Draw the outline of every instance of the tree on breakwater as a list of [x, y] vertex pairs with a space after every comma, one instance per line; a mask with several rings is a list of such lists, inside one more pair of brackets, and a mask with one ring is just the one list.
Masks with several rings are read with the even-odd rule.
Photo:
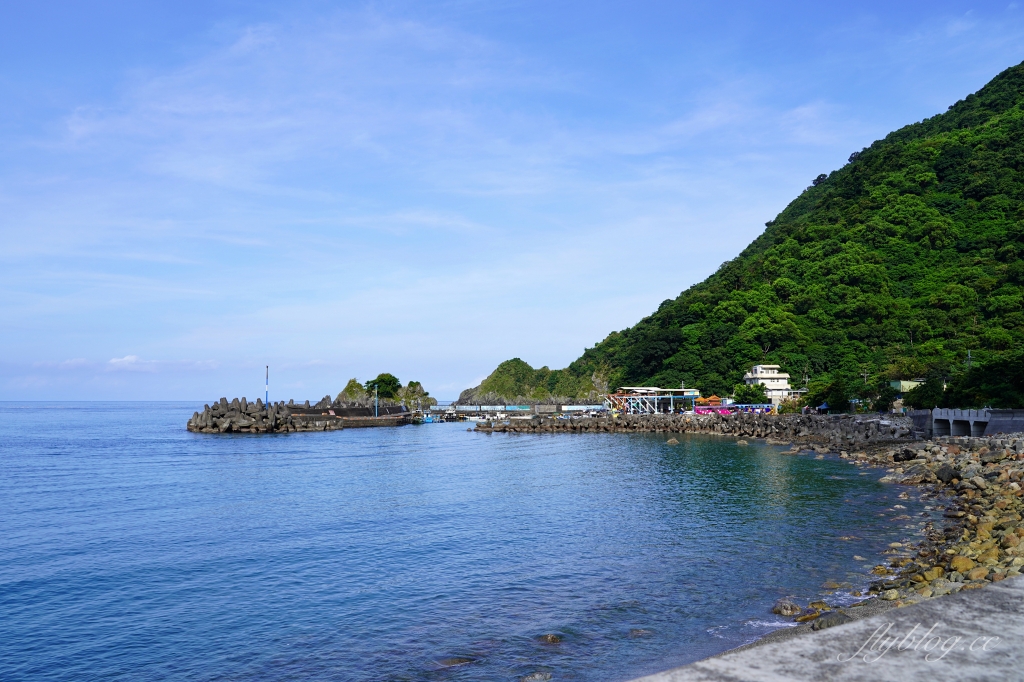
[[598, 384], [697, 387], [705, 394], [726, 395], [754, 363], [777, 363], [794, 376], [809, 376], [810, 396], [841, 399], [860, 398], [883, 403], [886, 381], [936, 375], [946, 380], [940, 402], [961, 407], [1024, 407], [1024, 206], [1024, 63], [1003, 71], [979, 91], [950, 106], [947, 112], [901, 128], [854, 154], [842, 168], [820, 176], [767, 225], [758, 238], [706, 280], [689, 288], [629, 329], [612, 333], [563, 370], [547, 370], [545, 381], [499, 382], [505, 362], [473, 393], [508, 397], [541, 393], [579, 398], [592, 394]]
[[339, 403], [346, 403], [358, 405], [364, 405], [371, 404], [374, 398], [374, 387], [377, 387], [377, 400], [392, 403], [403, 403], [411, 407], [426, 407], [437, 404], [436, 399], [430, 396], [419, 381], [411, 381], [404, 387], [398, 378], [389, 373], [381, 373], [374, 379], [361, 383], [355, 378], [350, 379], [342, 391], [338, 393], [335, 400]]
[[402, 387], [400, 380], [390, 373], [381, 373], [374, 379], [369, 380], [365, 383], [364, 388], [368, 394], [375, 393], [381, 398], [391, 399], [396, 397], [398, 392]]

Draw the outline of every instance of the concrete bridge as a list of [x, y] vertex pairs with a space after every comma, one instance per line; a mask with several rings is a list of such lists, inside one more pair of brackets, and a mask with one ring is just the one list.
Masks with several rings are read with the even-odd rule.
[[945, 436], [969, 436], [976, 437], [993, 435], [997, 433], [1007, 433], [1024, 432], [1024, 409], [966, 409], [935, 408], [930, 410], [913, 410], [909, 415], [913, 421], [915, 431], [925, 438]]

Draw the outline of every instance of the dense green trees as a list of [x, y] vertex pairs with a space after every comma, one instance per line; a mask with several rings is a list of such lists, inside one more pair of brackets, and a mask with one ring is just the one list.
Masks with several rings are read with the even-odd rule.
[[919, 408], [978, 406], [985, 405], [998, 408], [1024, 407], [1024, 351], [1018, 350], [1002, 354], [984, 363], [953, 374], [934, 370], [929, 373], [924, 383], [906, 394], [903, 401], [906, 405]]
[[881, 388], [887, 379], [908, 379], [930, 374], [949, 377], [942, 400], [963, 407], [991, 404], [1023, 406], [1021, 362], [1024, 339], [1024, 64], [1002, 72], [980, 91], [951, 106], [947, 112], [896, 131], [852, 156], [845, 167], [820, 177], [771, 222], [762, 235], [708, 279], [688, 289], [631, 328], [610, 335], [557, 375], [555, 381], [567, 387], [599, 377], [614, 386], [631, 385], [692, 386], [725, 396], [752, 364], [771, 361], [796, 376], [810, 375], [811, 399], [847, 404], [851, 398], [886, 401]]
[[770, 402], [767, 396], [766, 390], [764, 385], [759, 383], [749, 385], [741, 383], [736, 385], [733, 392], [733, 397], [736, 402], [740, 404], [766, 404]]
[[362, 384], [355, 378], [350, 379], [342, 391], [337, 395], [336, 400], [340, 402], [362, 404], [372, 400], [374, 388], [378, 391], [377, 395], [378, 399], [394, 402], [402, 402], [411, 407], [417, 406], [424, 408], [437, 403], [436, 399], [432, 398], [419, 381], [410, 381], [404, 388], [399, 379], [390, 373], [382, 373], [375, 378]]
[[391, 399], [395, 398], [402, 387], [400, 380], [390, 373], [381, 373], [374, 379], [368, 380], [364, 385], [365, 390], [368, 394], [372, 394], [376, 390], [378, 397], [382, 399]]
[[567, 370], [550, 370], [547, 366], [535, 369], [520, 358], [514, 358], [500, 364], [478, 387], [464, 391], [458, 401], [465, 404], [499, 402], [506, 403], [516, 401], [538, 402], [555, 399], [584, 400], [596, 400], [600, 392], [607, 390], [607, 386], [595, 375], [588, 376]]

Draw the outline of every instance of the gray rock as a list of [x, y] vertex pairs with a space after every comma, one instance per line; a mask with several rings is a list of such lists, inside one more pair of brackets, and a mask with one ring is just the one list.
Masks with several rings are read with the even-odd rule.
[[772, 608], [772, 612], [778, 615], [789, 616], [794, 616], [799, 614], [802, 612], [802, 608], [788, 598], [784, 598], [778, 600]]
[[941, 481], [948, 484], [954, 478], [959, 478], [960, 476], [959, 472], [948, 464], [941, 464], [934, 472], [935, 476]]
[[907, 447], [896, 453], [893, 458], [895, 462], [903, 462], [918, 458], [917, 457], [917, 451]]
[[1006, 455], [1003, 450], [999, 449], [990, 451], [981, 455], [980, 460], [983, 464], [999, 462], [1006, 458]]
[[811, 629], [816, 631], [844, 624], [850, 622], [854, 619], [842, 612], [837, 611], [822, 615], [813, 622]]

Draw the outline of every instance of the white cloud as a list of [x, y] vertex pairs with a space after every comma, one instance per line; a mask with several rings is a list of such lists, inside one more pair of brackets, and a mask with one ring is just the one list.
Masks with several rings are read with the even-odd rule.
[[975, 55], [962, 66], [927, 70], [946, 90], [928, 96], [943, 100], [1019, 46], [1019, 29], [947, 31], [957, 17], [935, 16], [902, 33], [861, 22], [832, 31], [812, 62], [727, 61], [696, 69], [685, 45], [662, 60], [628, 62], [632, 78], [614, 83], [582, 61], [515, 41], [512, 34], [476, 32], [436, 20], [417, 21], [371, 9], [314, 20], [283, 20], [220, 33], [213, 47], [193, 50], [174, 67], [132, 71], [118, 95], [82, 102], [67, 111], [57, 136], [51, 119], [37, 131], [31, 152], [0, 168], [0, 211], [5, 247], [0, 256], [0, 319], [17, 331], [4, 337], [5, 356], [21, 363], [8, 374], [32, 386], [89, 376], [100, 387], [199, 385], [222, 394], [230, 384], [246, 387], [268, 361], [280, 370], [282, 384], [332, 390], [336, 378], [390, 371], [427, 382], [433, 394], [451, 398], [509, 356], [559, 367], [614, 329], [623, 329], [734, 255], [817, 174], [842, 165], [848, 154], [931, 107], [904, 94], [939, 53]]
[[120, 358], [112, 358], [105, 363], [105, 370], [110, 371], [122, 371], [155, 373], [169, 371], [180, 371], [184, 370], [197, 371], [210, 370], [216, 368], [218, 363], [211, 361], [181, 360], [145, 360], [136, 355], [127, 355]]
[[150, 371], [156, 371], [152, 362], [146, 362], [141, 360], [138, 356], [132, 355], [128, 355], [121, 358], [113, 358], [108, 361], [108, 367], [113, 370]]

